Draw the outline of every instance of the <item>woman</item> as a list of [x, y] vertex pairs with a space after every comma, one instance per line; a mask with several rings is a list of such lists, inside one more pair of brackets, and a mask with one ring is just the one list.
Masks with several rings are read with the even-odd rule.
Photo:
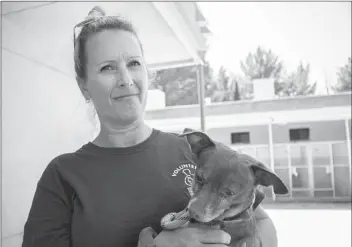
[[[145, 123], [143, 118], [147, 96], [148, 84], [148, 75], [142, 47], [137, 35], [130, 23], [118, 17], [105, 16], [102, 10], [96, 6], [89, 14], [87, 20], [76, 26], [83, 28], [74, 41], [76, 78], [80, 89], [87, 102], [92, 102], [95, 108], [101, 124], [101, 131], [93, 141], [83, 145], [77, 152], [60, 155], [51, 161], [40, 178], [24, 230], [23, 247], [136, 247], [138, 243], [139, 233], [146, 228], [141, 235], [152, 234], [151, 228], [159, 234], [155, 238], [155, 245], [159, 247], [174, 246], [226, 246], [230, 240], [229, 234], [217, 229], [206, 229], [186, 228], [173, 231], [160, 231], [160, 220], [165, 214], [182, 210], [187, 204], [189, 197], [184, 180], [181, 176], [172, 176], [173, 172], [182, 164], [194, 164], [189, 146], [184, 139], [174, 134], [166, 133], [151, 128]], [[256, 212], [258, 218], [266, 218], [258, 221], [258, 226], [264, 247], [276, 247], [275, 227], [260, 207]], [[141, 241], [138, 246], [144, 247]]]

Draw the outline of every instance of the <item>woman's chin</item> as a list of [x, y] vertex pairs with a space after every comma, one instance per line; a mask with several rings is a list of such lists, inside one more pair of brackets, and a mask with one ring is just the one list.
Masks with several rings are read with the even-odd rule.
[[124, 111], [126, 112], [120, 113], [116, 116], [116, 120], [117, 120], [119, 125], [123, 125], [127, 126], [130, 125], [137, 124], [140, 122], [141, 118], [141, 114], [137, 109], [133, 110], [132, 109], [128, 110]]

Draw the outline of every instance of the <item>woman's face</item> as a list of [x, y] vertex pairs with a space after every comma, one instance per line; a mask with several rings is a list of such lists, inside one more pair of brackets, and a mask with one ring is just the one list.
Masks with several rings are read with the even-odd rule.
[[95, 34], [88, 39], [86, 45], [86, 79], [81, 83], [80, 87], [86, 99], [91, 99], [95, 107], [101, 122], [106, 122], [118, 126], [125, 126], [133, 123], [139, 120], [144, 111], [146, 102], [148, 86], [148, 77], [147, 70], [139, 43], [136, 37], [130, 32], [118, 30], [106, 30]]

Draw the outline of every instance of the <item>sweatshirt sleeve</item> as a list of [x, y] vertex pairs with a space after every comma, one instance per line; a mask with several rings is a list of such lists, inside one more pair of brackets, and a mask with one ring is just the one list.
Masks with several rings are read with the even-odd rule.
[[44, 171], [38, 183], [26, 223], [25, 222], [22, 247], [70, 247], [71, 238], [70, 234], [71, 230], [71, 217], [72, 213], [71, 198], [73, 195], [73, 190], [68, 183], [64, 181], [57, 168], [58, 162], [58, 158], [51, 161]]

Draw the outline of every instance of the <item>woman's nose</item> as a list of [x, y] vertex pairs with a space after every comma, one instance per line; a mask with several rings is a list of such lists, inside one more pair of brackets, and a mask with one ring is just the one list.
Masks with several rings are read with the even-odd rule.
[[134, 83], [130, 82], [123, 82], [125, 81], [118, 83], [118, 86], [121, 87], [128, 87], [132, 85]]
[[128, 87], [132, 85], [133, 83], [133, 81], [128, 71], [123, 71], [122, 73], [121, 71], [117, 77], [117, 85], [120, 87]]
[[131, 79], [125, 80], [127, 79], [119, 79], [117, 83], [119, 87], [128, 87], [133, 85], [133, 81]]

